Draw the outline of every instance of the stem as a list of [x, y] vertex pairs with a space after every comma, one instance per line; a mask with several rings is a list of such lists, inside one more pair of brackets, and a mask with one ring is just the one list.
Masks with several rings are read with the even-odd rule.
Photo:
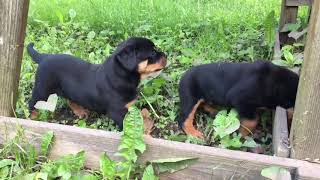
[[141, 91], [140, 93], [142, 96], [144, 98], [151, 109], [154, 115], [158, 118], [160, 118], [158, 114], [156, 112], [151, 104], [147, 99], [143, 93]]

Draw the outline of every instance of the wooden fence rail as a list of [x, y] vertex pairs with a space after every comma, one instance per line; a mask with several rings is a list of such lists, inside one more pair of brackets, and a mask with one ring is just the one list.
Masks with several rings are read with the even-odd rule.
[[[170, 179], [174, 180], [181, 179], [229, 179], [232, 177], [235, 179], [250, 179], [255, 180], [260, 179], [264, 179], [260, 174], [261, 170], [266, 167], [272, 165], [280, 166], [289, 169], [295, 179], [320, 179], [320, 165], [298, 160], [269, 156], [237, 151], [228, 150], [217, 148], [183, 143], [145, 137], [147, 145], [147, 149], [140, 159], [141, 162], [163, 158], [186, 157], [196, 157], [200, 159], [193, 165], [184, 170], [175, 173], [162, 176], [161, 179]], [[23, 127], [26, 131], [26, 133], [29, 138], [43, 134], [50, 130], [54, 131], [55, 137], [54, 143], [51, 149], [50, 158], [54, 159], [58, 157], [83, 150], [86, 152], [86, 167], [97, 169], [99, 165], [99, 157], [104, 151], [113, 159], [117, 159], [114, 155], [120, 142], [120, 134], [118, 133], [76, 127], [35, 121], [4, 117], [0, 117], [0, 144], [4, 142], [6, 138], [14, 137], [16, 131], [19, 126]]]

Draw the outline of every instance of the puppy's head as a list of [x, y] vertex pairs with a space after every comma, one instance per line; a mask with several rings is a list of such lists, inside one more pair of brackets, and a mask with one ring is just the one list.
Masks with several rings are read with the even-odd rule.
[[135, 38], [130, 38], [120, 44], [119, 45], [114, 53], [115, 59], [126, 71], [135, 72], [139, 73], [140, 77], [144, 77], [151, 73], [162, 70], [166, 65], [167, 60], [165, 54], [157, 49], [152, 41], [148, 39], [144, 38], [133, 37]]

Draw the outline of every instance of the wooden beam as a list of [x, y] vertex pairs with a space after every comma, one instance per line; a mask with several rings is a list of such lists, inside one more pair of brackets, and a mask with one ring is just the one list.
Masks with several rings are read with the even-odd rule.
[[290, 150], [289, 149], [290, 144], [289, 143], [288, 128], [287, 121], [287, 117], [286, 110], [280, 107], [277, 107], [274, 115], [273, 126], [273, 139], [272, 143], [273, 145], [274, 154], [279, 157], [289, 157]]
[[[161, 179], [168, 179], [172, 180], [185, 179], [241, 179], [255, 180], [264, 179], [260, 174], [262, 169], [271, 165], [279, 166], [287, 169], [298, 179], [317, 179], [320, 175], [320, 165], [314, 164], [304, 161], [256, 154], [197, 145], [183, 143], [145, 137], [147, 147], [146, 151], [139, 160], [141, 162], [163, 158], [186, 157], [196, 157], [200, 159], [193, 165], [184, 170], [171, 174], [164, 175]], [[13, 137], [19, 125], [24, 128], [29, 138], [36, 137], [50, 130], [54, 131], [55, 136], [53, 145], [50, 152], [50, 158], [54, 159], [68, 154], [77, 152], [84, 149], [86, 153], [86, 166], [95, 169], [99, 167], [99, 157], [102, 152], [106, 152], [113, 160], [118, 158], [114, 156], [120, 141], [120, 133], [110, 132], [99, 130], [89, 129], [43, 122], [19, 119], [4, 117], [0, 117], [0, 144], [4, 142], [6, 138]]]
[[318, 0], [314, 2], [309, 26], [309, 30], [304, 55], [305, 59], [302, 67], [296, 103], [296, 107], [292, 124], [290, 135], [290, 139], [292, 143], [291, 157], [298, 159], [307, 159], [313, 161], [319, 161], [320, 155], [320, 92], [320, 29], [320, 1]]
[[29, 4], [29, 0], [1, 0], [0, 3], [0, 69], [0, 115], [11, 116], [13, 115], [13, 109], [15, 109], [19, 80], [20, 72], [24, 41], [27, 18]]
[[308, 6], [312, 5], [313, 1], [314, 0], [286, 0], [286, 6]]

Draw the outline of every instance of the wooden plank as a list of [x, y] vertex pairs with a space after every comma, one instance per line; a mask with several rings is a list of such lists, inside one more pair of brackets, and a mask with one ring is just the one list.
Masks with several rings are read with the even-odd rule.
[[292, 42], [292, 38], [291, 40], [288, 36], [288, 32], [282, 32], [286, 24], [291, 23], [296, 23], [297, 21], [298, 10], [298, 6], [286, 6], [286, 0], [282, 0], [281, 10], [279, 26], [279, 30], [280, 34], [279, 33], [280, 39], [280, 44], [287, 44]]
[[293, 7], [286, 6], [286, 0], [282, 0], [281, 11], [279, 27], [280, 33], [285, 24], [290, 23], [296, 23], [297, 21], [298, 7], [296, 6], [291, 6]]
[[13, 116], [13, 110], [15, 107], [17, 96], [22, 57], [24, 40], [27, 18], [29, 4], [29, 0], [1, 0], [0, 3], [0, 65], [1, 63], [0, 70], [0, 115], [9, 116]]
[[311, 6], [313, 2], [313, 0], [286, 0], [286, 6]]
[[287, 118], [286, 110], [280, 107], [277, 107], [275, 113], [273, 123], [273, 146], [274, 154], [279, 157], [289, 157], [290, 150], [289, 149], [290, 144], [289, 143], [288, 133]]
[[319, 74], [320, 66], [320, 1], [318, 0], [313, 3], [312, 13], [309, 26], [309, 30], [304, 55], [305, 59], [302, 66], [298, 90], [295, 110], [290, 135], [290, 139], [292, 146], [291, 153], [291, 157], [298, 159], [307, 159], [311, 161], [319, 162], [320, 156], [320, 117], [320, 90], [319, 92], [320, 84], [320, 72]]
[[[264, 179], [260, 174], [262, 169], [270, 165], [276, 165], [287, 169], [299, 179], [307, 178], [307, 179], [320, 177], [320, 165], [312, 164], [308, 162], [290, 159], [229, 150], [211, 147], [189, 144], [145, 137], [147, 145], [147, 150], [138, 161], [143, 162], [163, 158], [186, 157], [195, 157], [199, 158], [198, 162], [184, 170], [175, 173], [162, 176], [162, 179], [169, 179], [173, 180], [184, 179], [247, 179], [251, 180]], [[90, 168], [98, 168], [99, 164], [99, 157], [102, 152], [106, 152], [112, 159], [117, 159], [114, 155], [119, 144], [120, 138], [120, 133], [108, 132], [100, 130], [88, 129], [43, 122], [42, 122], [4, 117], [0, 117], [0, 144], [4, 142], [6, 138], [14, 136], [18, 125], [26, 129], [26, 134], [31, 138], [39, 135], [51, 130], [55, 132], [55, 138], [53, 146], [50, 153], [50, 158], [54, 159], [63, 155], [77, 152], [81, 150], [86, 150], [86, 166]], [[300, 174], [296, 174], [296, 169], [299, 169]]]

